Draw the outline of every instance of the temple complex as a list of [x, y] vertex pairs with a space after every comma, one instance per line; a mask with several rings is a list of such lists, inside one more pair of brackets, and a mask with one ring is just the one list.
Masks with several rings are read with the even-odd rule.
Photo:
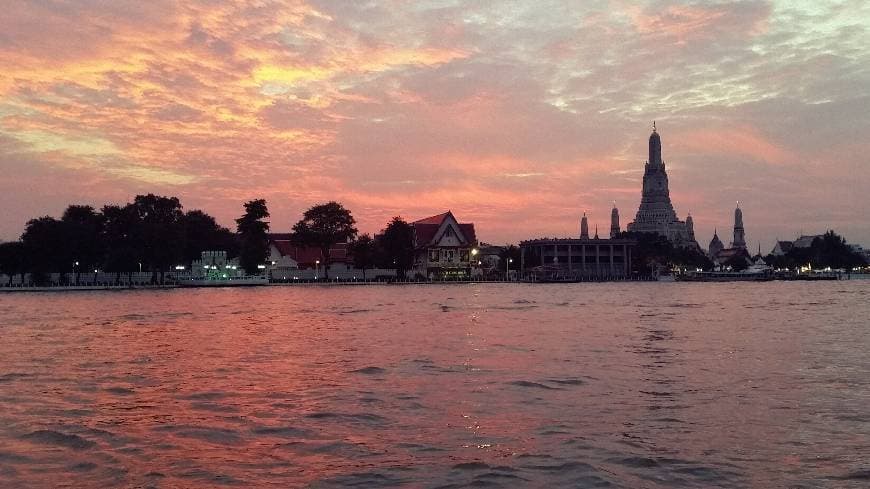
[[628, 224], [627, 228], [628, 232], [655, 233], [666, 237], [676, 245], [686, 247], [699, 247], [694, 238], [693, 224], [679, 220], [672, 204], [669, 194], [669, 186], [665, 163], [661, 155], [661, 141], [654, 124], [652, 133], [649, 139], [649, 158], [645, 165], [641, 202], [634, 221]]

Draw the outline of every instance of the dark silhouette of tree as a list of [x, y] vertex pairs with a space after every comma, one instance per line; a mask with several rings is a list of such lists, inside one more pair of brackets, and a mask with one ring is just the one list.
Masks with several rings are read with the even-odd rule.
[[128, 278], [132, 278], [132, 273], [138, 269], [142, 254], [141, 243], [138, 238], [139, 232], [139, 216], [137, 211], [132, 205], [128, 204], [122, 207], [115, 205], [107, 205], [103, 207], [101, 212], [104, 220], [102, 238], [107, 250], [104, 262], [104, 269], [109, 272], [115, 273], [115, 285], [120, 284], [120, 273], [128, 273]]
[[376, 241], [368, 234], [363, 234], [350, 244], [350, 251], [352, 255], [354, 267], [363, 271], [363, 280], [366, 280], [366, 270], [372, 267], [374, 263], [376, 252]]
[[270, 216], [265, 199], [258, 199], [244, 203], [245, 214], [236, 220], [240, 247], [240, 263], [248, 275], [259, 273], [258, 265], [263, 265], [268, 254], [268, 239], [269, 223], [263, 220]]
[[238, 245], [236, 237], [229, 229], [219, 226], [213, 217], [200, 210], [192, 210], [185, 213], [182, 219], [182, 225], [184, 232], [184, 248], [182, 254], [182, 261], [188, 265], [193, 261], [200, 259], [202, 251], [226, 251], [229, 259], [238, 256]]
[[356, 237], [358, 230], [354, 227], [355, 221], [350, 212], [340, 204], [334, 201], [323, 204], [316, 205], [306, 211], [302, 219], [293, 226], [292, 241], [298, 246], [309, 246], [319, 248], [324, 264], [324, 275], [327, 279], [330, 263], [330, 250], [336, 243], [347, 243]]
[[676, 246], [665, 237], [656, 233], [622, 232], [616, 238], [633, 240], [637, 243], [632, 253], [632, 272], [641, 275], [654, 274], [654, 269], [674, 267], [711, 269], [713, 265], [709, 259], [699, 248]]
[[800, 248], [794, 247], [782, 256], [768, 255], [764, 260], [769, 264], [777, 268], [795, 269], [805, 266], [810, 266], [817, 269], [829, 267], [836, 269], [849, 269], [866, 265], [864, 258], [853, 250], [842, 237], [836, 234], [832, 229], [822, 236], [815, 238], [809, 247]]
[[74, 267], [65, 238], [64, 227], [62, 222], [50, 216], [45, 216], [28, 221], [21, 239], [25, 246], [27, 258], [33, 281], [39, 284], [46, 282], [48, 273], [55, 272], [65, 273], [72, 272]]
[[8, 242], [0, 243], [0, 272], [8, 276], [8, 284], [10, 286], [15, 275], [21, 275], [21, 282], [24, 283], [24, 275], [27, 270], [26, 255], [26, 251], [24, 243], [20, 241]]
[[94, 208], [88, 205], [70, 205], [63, 214], [61, 221], [69, 253], [74, 263], [78, 263], [75, 267], [75, 284], [79, 285], [81, 270], [93, 270], [102, 264], [106, 250], [101, 236], [103, 231], [104, 219], [101, 213], [96, 212]]
[[157, 283], [157, 272], [160, 277], [159, 282], [163, 284], [166, 271], [181, 260], [184, 247], [183, 241], [184, 237], [182, 221], [183, 215], [182, 207], [178, 198], [158, 196], [152, 194], [136, 196], [132, 205], [138, 215], [138, 237], [141, 243], [143, 262], [152, 273], [152, 283]]
[[390, 221], [382, 232], [377, 238], [378, 246], [382, 251], [381, 260], [381, 266], [385, 268], [395, 268], [397, 278], [404, 278], [407, 271], [413, 266], [414, 254], [414, 236], [413, 226], [405, 221], [400, 216], [396, 216]]

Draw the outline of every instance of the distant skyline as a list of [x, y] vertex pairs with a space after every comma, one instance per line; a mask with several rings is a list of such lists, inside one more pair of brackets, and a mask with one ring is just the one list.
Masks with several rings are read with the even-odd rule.
[[775, 240], [835, 230], [850, 242], [870, 246], [870, 33], [870, 4], [864, 1], [612, 2], [536, 1], [326, 1], [194, 2], [122, 0], [25, 1], [5, 2], [0, 25], [0, 240], [17, 240], [28, 218], [60, 214], [68, 204], [125, 203], [141, 192], [178, 196], [187, 209], [201, 208], [232, 229], [246, 199], [267, 198], [273, 231], [288, 231], [310, 205], [337, 199], [353, 212], [361, 232], [378, 232], [394, 214], [413, 220], [450, 210], [463, 222], [475, 222], [479, 238], [496, 244], [537, 237], [578, 235], [580, 216], [586, 211], [591, 228], [609, 229], [611, 204], [616, 201], [623, 231], [637, 212], [648, 139], [654, 119], [661, 137], [673, 203], [681, 220], [691, 211], [699, 244], [706, 248], [715, 229], [729, 243], [736, 200], [743, 209], [748, 249], [769, 252]]

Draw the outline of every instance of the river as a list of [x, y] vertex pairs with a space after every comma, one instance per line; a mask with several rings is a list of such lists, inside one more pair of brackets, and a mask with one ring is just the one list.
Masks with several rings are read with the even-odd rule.
[[494, 284], [380, 286], [319, 286], [4, 294], [0, 302], [0, 487], [611, 487], [642, 488], [697, 487], [867, 487], [870, 483], [870, 281], [836, 282], [712, 283]]

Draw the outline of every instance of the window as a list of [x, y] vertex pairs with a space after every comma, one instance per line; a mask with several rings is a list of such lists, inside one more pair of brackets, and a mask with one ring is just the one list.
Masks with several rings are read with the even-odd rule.
[[447, 261], [449, 262], [453, 262], [455, 257], [455, 250], [447, 250]]
[[432, 262], [438, 262], [440, 259], [440, 250], [438, 249], [430, 249], [429, 252], [429, 261]]

